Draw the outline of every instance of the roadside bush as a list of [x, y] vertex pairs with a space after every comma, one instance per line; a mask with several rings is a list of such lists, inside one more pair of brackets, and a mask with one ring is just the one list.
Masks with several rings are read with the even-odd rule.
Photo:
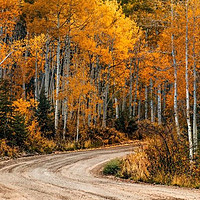
[[[99, 126], [82, 126], [84, 127], [80, 127], [79, 134], [79, 140], [77, 145], [76, 143], [76, 147], [79, 148], [93, 148], [107, 145], [118, 144], [122, 143], [128, 140], [125, 133], [122, 133], [118, 131], [114, 128], [103, 128]], [[66, 138], [67, 142], [66, 143], [70, 142], [75, 141], [75, 134], [73, 133], [77, 132], [69, 127], [69, 131], [67, 134]]]
[[126, 112], [128, 111], [124, 112], [120, 115], [118, 119], [115, 120], [115, 122], [114, 126], [116, 130], [127, 134], [127, 137], [131, 139], [137, 139], [137, 135], [135, 134], [137, 130], [138, 129], [137, 124], [134, 118], [130, 119], [129, 116], [128, 112]]
[[114, 176], [118, 175], [119, 172], [121, 168], [121, 163], [122, 163], [119, 159], [115, 159], [110, 161], [104, 166], [103, 173], [105, 175], [116, 175]]
[[124, 159], [122, 160], [122, 164], [120, 173], [120, 177], [125, 178], [130, 178], [135, 181], [148, 181], [150, 177], [150, 173], [148, 169], [150, 165], [150, 161], [149, 161], [147, 156], [145, 152], [139, 152], [135, 154], [131, 154], [129, 155]]
[[[171, 125], [163, 127], [161, 126], [144, 124], [144, 126], [140, 125], [139, 129], [145, 131], [141, 133], [146, 139], [147, 144], [142, 151], [132, 155], [127, 156], [126, 158], [122, 160], [122, 166], [120, 174], [123, 178], [130, 178], [136, 181], [143, 181], [153, 183], [182, 186], [187, 187], [192, 187], [199, 188], [200, 184], [200, 165], [199, 155], [197, 154], [194, 162], [192, 163], [190, 162], [189, 157], [187, 137], [183, 135], [178, 138]], [[149, 127], [145, 130], [145, 127]]]
[[0, 157], [6, 156], [11, 157], [16, 157], [18, 155], [19, 151], [16, 147], [13, 147], [13, 148], [8, 145], [5, 139], [1, 139], [3, 140], [0, 140]]
[[26, 143], [27, 150], [30, 152], [46, 153], [50, 153], [55, 149], [56, 145], [54, 142], [54, 141], [46, 139], [47, 138], [42, 137], [42, 134], [41, 134], [38, 122], [37, 122], [33, 120], [30, 126], [28, 127], [29, 133]]

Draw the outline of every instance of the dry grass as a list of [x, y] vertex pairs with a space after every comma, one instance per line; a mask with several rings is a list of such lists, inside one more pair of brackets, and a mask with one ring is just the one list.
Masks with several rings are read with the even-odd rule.
[[120, 175], [125, 178], [130, 178], [135, 181], [147, 181], [149, 178], [150, 174], [148, 170], [150, 163], [145, 152], [139, 152], [135, 154], [132, 154], [128, 155], [124, 160], [123, 158], [122, 165]]

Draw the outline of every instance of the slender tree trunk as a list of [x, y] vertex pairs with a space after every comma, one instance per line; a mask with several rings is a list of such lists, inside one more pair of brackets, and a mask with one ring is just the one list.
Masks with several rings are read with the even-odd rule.
[[27, 45], [26, 43], [25, 57], [25, 69], [22, 70], [23, 76], [23, 84], [22, 82], [23, 86], [22, 84], [23, 92], [23, 94], [22, 94], [24, 101], [26, 98], [26, 82], [25, 84], [26, 80], [26, 72], [27, 66], [28, 62], [27, 64], [28, 60], [28, 52]]
[[[101, 65], [99, 65], [99, 60], [97, 57], [97, 63], [98, 73], [97, 80], [98, 94], [100, 100], [101, 98], [102, 89], [101, 82], [101, 76], [100, 78], [101, 74]], [[98, 107], [97, 105], [98, 113], [98, 120], [100, 121], [102, 109], [102, 105], [99, 101], [98, 103]]]
[[164, 82], [163, 91], [162, 92], [163, 100], [162, 104], [163, 106], [162, 110], [163, 110], [162, 114], [163, 112], [162, 117], [164, 122], [166, 122], [165, 116], [166, 112], [165, 113], [166, 105], [166, 82]]
[[80, 141], [79, 140], [79, 131], [80, 117], [80, 97], [79, 100], [78, 105], [77, 118], [77, 126], [76, 130], [77, 128], [76, 133], [76, 142]]
[[37, 61], [38, 63], [37, 56], [37, 52], [36, 50], [36, 55], [35, 68], [35, 98], [36, 102], [38, 99], [38, 65]]
[[[197, 79], [196, 62], [197, 64], [195, 49], [196, 51], [196, 36], [195, 38], [196, 30], [196, 18], [194, 14], [193, 19], [193, 63], [193, 74], [194, 78], [193, 83], [193, 100], [194, 98], [193, 107], [193, 138], [194, 154], [196, 154], [197, 153], [198, 141], [197, 123]], [[193, 8], [193, 14], [194, 12], [194, 6]]]
[[[91, 102], [92, 94], [91, 93], [89, 94], [88, 107], [89, 112], [88, 117], [88, 126], [92, 125], [91, 124], [92, 118], [92, 107]], [[93, 83], [93, 81], [95, 77], [94, 63], [91, 63], [91, 67], [90, 82], [91, 86]]]
[[0, 67], [0, 79], [4, 78], [3, 77], [3, 69], [4, 68]]
[[138, 76], [139, 68], [139, 60], [138, 63], [136, 67], [137, 67], [136, 78], [135, 92], [133, 106], [133, 117], [135, 117], [136, 109], [137, 95], [138, 86], [138, 82], [139, 74]]
[[126, 98], [125, 87], [124, 85], [123, 91], [123, 95], [122, 108], [122, 112], [126, 111], [125, 110], [126, 102]]
[[194, 98], [193, 96], [194, 100], [193, 109], [193, 133], [194, 151], [195, 155], [197, 153], [198, 139], [197, 124], [197, 97], [196, 93], [197, 89], [197, 76], [196, 67], [196, 63], [194, 63], [194, 84], [193, 82], [194, 86], [193, 84], [194, 89], [193, 94]]
[[132, 96], [133, 88], [133, 78], [132, 65], [132, 61], [130, 64], [130, 83], [129, 98], [129, 117], [131, 120], [132, 116], [132, 109], [133, 95]]
[[[55, 129], [57, 133], [59, 118], [59, 99], [58, 99], [60, 87], [60, 38], [58, 38], [57, 49], [57, 69], [56, 76], [57, 74], [56, 81], [56, 95], [55, 99], [56, 97], [55, 108]], [[59, 19], [58, 21], [58, 28], [59, 26]]]
[[47, 38], [46, 46], [45, 59], [45, 95], [48, 100], [49, 96], [48, 97], [49, 93], [49, 77], [50, 73], [49, 66], [49, 57], [48, 59], [49, 53], [49, 42]]
[[153, 98], [153, 82], [151, 78], [150, 80], [150, 92], [151, 98], [150, 102], [151, 116], [151, 121], [153, 124], [154, 120], [154, 111]]
[[103, 118], [102, 127], [105, 128], [106, 127], [107, 113], [108, 99], [109, 87], [109, 83], [107, 83], [106, 86], [105, 92], [103, 100]]
[[116, 119], [120, 118], [119, 117], [119, 107], [117, 98], [115, 98], [115, 103], [116, 115]]
[[158, 88], [158, 110], [157, 108], [158, 116], [158, 124], [161, 125], [162, 123], [162, 116], [161, 111], [162, 113], [161, 104], [161, 86], [159, 83]]
[[[71, 63], [70, 59], [71, 47], [71, 42], [69, 34], [66, 38], [66, 49], [65, 54], [64, 69], [63, 68], [64, 74], [64, 78], [68, 79], [66, 81], [64, 79], [64, 83], [63, 87], [68, 87], [69, 83], [68, 78], [69, 78], [70, 63]], [[65, 140], [67, 124], [68, 107], [67, 103], [68, 101], [67, 97], [64, 98], [63, 107], [63, 118], [64, 122], [63, 131], [63, 140]], [[66, 90], [66, 88], [62, 88], [65, 90]]]
[[188, 26], [189, 22], [188, 13], [188, 0], [186, 0], [186, 29], [185, 46], [186, 46], [185, 59], [186, 66], [185, 67], [185, 72], [186, 88], [186, 112], [187, 120], [188, 132], [189, 148], [189, 156], [191, 163], [193, 159], [193, 146], [192, 135], [192, 131], [190, 117], [190, 106], [189, 89], [189, 80], [188, 75], [189, 77], [188, 70], [189, 72], [188, 65], [188, 42], [189, 44], [188, 35]]
[[[174, 73], [174, 114], [176, 130], [178, 136], [180, 136], [180, 129], [179, 124], [178, 113], [177, 96], [177, 66], [175, 53], [174, 38], [174, 33], [172, 33], [171, 38], [172, 54], [173, 61]], [[172, 28], [174, 28], [174, 0], [171, 0], [171, 20]]]
[[148, 118], [148, 88], [146, 84], [145, 86], [145, 120], [149, 119]]
[[139, 97], [138, 110], [138, 123], [141, 119], [141, 88], [140, 86], [139, 93]]

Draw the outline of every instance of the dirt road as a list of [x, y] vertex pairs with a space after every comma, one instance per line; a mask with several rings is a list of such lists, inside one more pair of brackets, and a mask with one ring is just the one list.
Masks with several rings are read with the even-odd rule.
[[142, 199], [146, 200], [151, 199], [155, 200], [176, 199], [200, 200], [200, 190], [182, 189], [174, 187], [161, 186], [157, 186], [145, 184], [135, 184], [99, 177], [93, 173], [101, 164], [113, 158], [123, 156], [132, 151], [132, 147], [128, 146], [126, 147], [119, 147], [110, 149], [102, 150], [85, 151], [54, 155], [49, 155], [32, 157], [19, 159], [12, 161], [8, 161], [0, 162], [0, 199], [23, 200], [27, 199], [34, 200], [95, 200], [109, 199], [112, 200], [137, 200]]

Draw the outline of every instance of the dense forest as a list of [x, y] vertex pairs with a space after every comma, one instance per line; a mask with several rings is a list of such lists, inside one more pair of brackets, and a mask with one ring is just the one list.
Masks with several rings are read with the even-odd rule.
[[200, 98], [199, 93], [200, 29], [200, 2], [196, 0], [117, 0], [45, 0], [0, 0], [0, 156], [16, 156], [21, 153], [30, 152], [49, 153], [56, 150], [63, 150], [93, 147], [109, 144], [118, 143], [132, 139], [145, 139], [150, 145], [146, 151], [145, 156], [152, 161], [151, 165], [159, 167], [149, 170], [154, 175], [159, 170], [166, 174], [179, 173], [180, 168], [188, 171], [194, 177], [200, 177], [199, 166], [199, 132], [200, 124], [199, 105]]

